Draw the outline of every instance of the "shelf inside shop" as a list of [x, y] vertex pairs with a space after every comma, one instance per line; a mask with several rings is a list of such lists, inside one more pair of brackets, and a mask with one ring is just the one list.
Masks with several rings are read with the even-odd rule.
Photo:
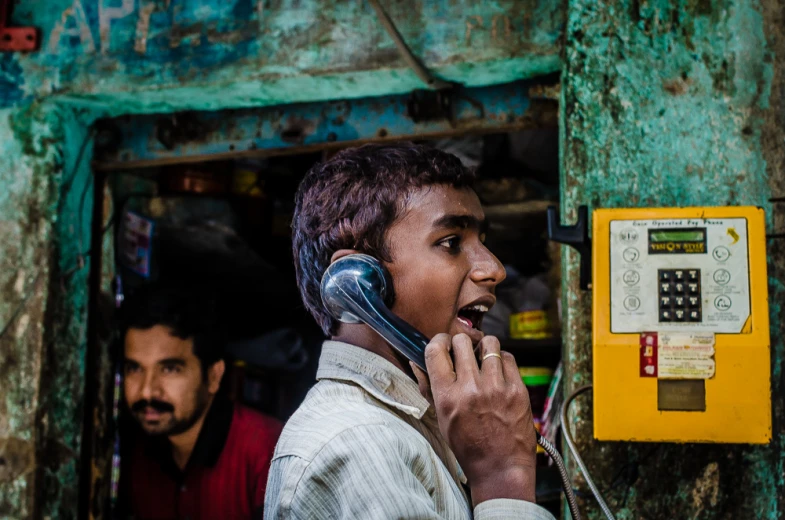
[[501, 339], [500, 342], [502, 350], [509, 352], [513, 354], [519, 366], [542, 366], [555, 367], [559, 362], [561, 358], [562, 343], [560, 338], [547, 338], [545, 339]]

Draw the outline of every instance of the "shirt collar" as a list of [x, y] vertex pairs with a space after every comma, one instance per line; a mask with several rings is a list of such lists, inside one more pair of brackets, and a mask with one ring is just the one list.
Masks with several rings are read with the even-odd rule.
[[228, 437], [232, 421], [234, 409], [233, 404], [230, 399], [220, 391], [213, 400], [207, 413], [192, 453], [186, 466], [185, 470], [181, 471], [174, 461], [171, 450], [171, 444], [166, 437], [150, 437], [146, 447], [147, 456], [159, 461], [164, 472], [181, 479], [188, 470], [198, 467], [215, 467]]
[[316, 380], [337, 380], [350, 382], [358, 385], [378, 400], [409, 415], [421, 420], [430, 406], [428, 402], [419, 392], [418, 384], [398, 368], [382, 357], [363, 348], [337, 341], [324, 341]]

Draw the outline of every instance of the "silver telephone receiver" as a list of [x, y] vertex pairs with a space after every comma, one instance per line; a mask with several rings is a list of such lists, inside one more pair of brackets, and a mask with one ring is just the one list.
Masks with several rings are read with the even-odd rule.
[[344, 323], [365, 323], [403, 355], [425, 371], [424, 351], [429, 341], [423, 334], [390, 311], [385, 301], [392, 296], [392, 283], [386, 270], [376, 258], [363, 254], [352, 254], [339, 259], [329, 266], [321, 279], [321, 297], [324, 305], [334, 318]]

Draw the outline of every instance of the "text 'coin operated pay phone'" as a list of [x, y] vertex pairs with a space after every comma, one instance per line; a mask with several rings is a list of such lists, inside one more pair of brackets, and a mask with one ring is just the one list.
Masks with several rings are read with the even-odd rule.
[[582, 205], [576, 226], [559, 226], [555, 208], [549, 208], [549, 238], [577, 248], [581, 253], [581, 287], [592, 289], [593, 315], [593, 377], [594, 437], [599, 440], [691, 442], [766, 443], [771, 439], [770, 348], [764, 211], [756, 207], [729, 207], [598, 209], [592, 212], [592, 238], [588, 237], [588, 212]]

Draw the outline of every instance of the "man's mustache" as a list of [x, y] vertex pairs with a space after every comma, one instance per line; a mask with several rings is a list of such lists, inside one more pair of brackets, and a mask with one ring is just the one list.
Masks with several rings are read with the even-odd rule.
[[175, 408], [171, 404], [166, 402], [154, 399], [150, 400], [142, 399], [135, 403], [131, 406], [131, 410], [136, 413], [142, 412], [146, 408], [152, 408], [159, 412], [173, 412]]

